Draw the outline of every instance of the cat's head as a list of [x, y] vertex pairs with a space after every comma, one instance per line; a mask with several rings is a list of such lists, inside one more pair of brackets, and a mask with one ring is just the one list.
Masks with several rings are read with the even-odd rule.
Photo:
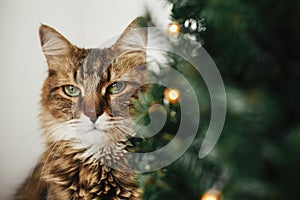
[[65, 141], [79, 149], [84, 148], [88, 148], [95, 154], [99, 149], [113, 145], [125, 141], [127, 136], [134, 135], [134, 131], [130, 127], [129, 113], [130, 99], [137, 97], [137, 92], [143, 89], [143, 81], [145, 80], [147, 35], [145, 30], [141, 28], [141, 23], [144, 23], [142, 18], [136, 18], [126, 29], [111, 47], [102, 49], [86, 49], [75, 46], [54, 29], [46, 25], [42, 25], [39, 30], [42, 49], [48, 64], [48, 76], [45, 81], [42, 91], [42, 98], [41, 102], [42, 108], [41, 117], [42, 125], [45, 130], [45, 134], [49, 143], [60, 141]]

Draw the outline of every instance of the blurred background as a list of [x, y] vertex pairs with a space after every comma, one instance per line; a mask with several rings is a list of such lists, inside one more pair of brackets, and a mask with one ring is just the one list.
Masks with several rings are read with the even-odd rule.
[[[201, 43], [214, 60], [222, 76], [225, 86], [227, 98], [227, 117], [221, 137], [213, 150], [207, 157], [200, 159], [198, 155], [210, 118], [210, 98], [203, 80], [190, 63], [171, 54], [166, 55], [168, 64], [187, 77], [197, 94], [201, 112], [200, 128], [194, 142], [181, 158], [167, 167], [157, 171], [139, 175], [139, 181], [144, 190], [144, 199], [153, 200], [183, 200], [187, 199], [216, 200], [255, 200], [300, 199], [299, 181], [300, 157], [300, 29], [298, 23], [300, 16], [300, 3], [296, 0], [267, 0], [260, 2], [228, 0], [169, 0], [145, 1], [138, 0], [124, 1], [111, 0], [103, 1], [90, 0], [85, 2], [68, 0], [64, 1], [44, 1], [30, 0], [25, 2], [13, 0], [9, 1], [0, 1], [1, 30], [1, 59], [2, 63], [0, 76], [1, 100], [0, 135], [1, 133], [0, 199], [9, 199], [18, 185], [28, 175], [43, 147], [37, 118], [39, 109], [38, 105], [41, 85], [46, 75], [46, 63], [41, 51], [37, 31], [41, 22], [53, 26], [79, 47], [95, 47], [118, 34], [137, 16], [143, 15], [147, 17], [150, 24], [169, 29], [169, 34], [180, 37], [187, 37], [192, 41]], [[161, 148], [173, 138], [180, 123], [180, 106], [178, 102], [180, 95], [175, 88], [171, 94], [166, 92], [166, 88], [157, 88], [145, 96], [141, 106], [139, 111], [144, 114], [142, 122], [149, 120], [148, 109], [154, 103], [161, 103], [167, 111], [168, 115], [167, 123], [159, 134], [145, 141], [132, 141], [136, 146], [135, 150], [153, 150]]]
[[[300, 1], [294, 0], [281, 1], [277, 0], [252, 1], [246, 0], [167, 0], [172, 4], [170, 34], [179, 37], [187, 37], [192, 41], [199, 42], [214, 60], [222, 76], [225, 85], [227, 100], [227, 112], [226, 121], [220, 138], [217, 144], [207, 157], [200, 159], [197, 154], [201, 146], [210, 118], [210, 98], [205, 84], [192, 65], [177, 56], [168, 55], [169, 64], [188, 78], [197, 94], [200, 105], [201, 117], [200, 127], [194, 142], [181, 158], [162, 170], [144, 176], [145, 199], [178, 199], [218, 200], [222, 199], [229, 200], [259, 200], [300, 199], [300, 103], [300, 27], [298, 22], [300, 18]], [[159, 139], [148, 142], [150, 147], [158, 148], [170, 141], [180, 122], [180, 110], [178, 104], [171, 95], [162, 95], [159, 99], [168, 100], [169, 104], [164, 106], [168, 109], [169, 118]]]

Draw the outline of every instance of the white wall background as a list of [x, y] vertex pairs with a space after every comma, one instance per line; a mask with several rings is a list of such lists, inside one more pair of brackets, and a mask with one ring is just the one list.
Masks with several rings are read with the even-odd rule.
[[163, 7], [166, 1], [160, 0], [155, 1], [147, 0], [90, 0], [86, 1], [68, 0], [51, 0], [46, 1], [42, 0], [28, 0], [24, 1], [16, 0], [0, 0], [0, 119], [0, 200], [12, 199], [11, 195], [13, 194], [18, 186], [25, 178], [35, 164], [40, 152], [42, 151], [43, 143], [40, 137], [40, 132], [37, 118], [39, 111], [39, 98], [41, 86], [46, 75], [46, 62], [41, 51], [38, 35], [38, 30], [40, 23], [45, 23], [51, 25], [66, 36], [70, 41], [79, 46], [84, 47], [95, 47], [110, 38], [117, 35], [136, 17], [145, 13], [145, 4], [149, 7], [152, 12], [156, 22], [161, 26], [166, 24], [170, 8]]

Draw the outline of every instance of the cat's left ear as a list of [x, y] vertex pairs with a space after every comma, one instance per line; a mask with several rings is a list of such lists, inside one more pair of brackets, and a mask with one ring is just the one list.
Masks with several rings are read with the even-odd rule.
[[145, 51], [146, 50], [147, 42], [147, 32], [146, 28], [147, 24], [147, 20], [146, 19], [142, 17], [138, 17], [130, 23], [126, 29], [123, 32], [113, 47], [123, 52], [141, 50], [141, 51]]

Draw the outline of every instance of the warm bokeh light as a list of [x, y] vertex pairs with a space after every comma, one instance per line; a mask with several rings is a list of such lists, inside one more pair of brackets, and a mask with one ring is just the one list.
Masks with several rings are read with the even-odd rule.
[[167, 88], [165, 91], [165, 98], [171, 103], [177, 103], [179, 101], [180, 95], [180, 91], [177, 89], [171, 89]]
[[174, 34], [178, 34], [180, 31], [180, 27], [181, 27], [179, 23], [175, 22], [173, 22], [169, 24], [168, 29], [168, 33], [173, 35]]
[[207, 191], [206, 191], [202, 197], [201, 200], [222, 200], [222, 193], [219, 191], [215, 189], [211, 189]]

